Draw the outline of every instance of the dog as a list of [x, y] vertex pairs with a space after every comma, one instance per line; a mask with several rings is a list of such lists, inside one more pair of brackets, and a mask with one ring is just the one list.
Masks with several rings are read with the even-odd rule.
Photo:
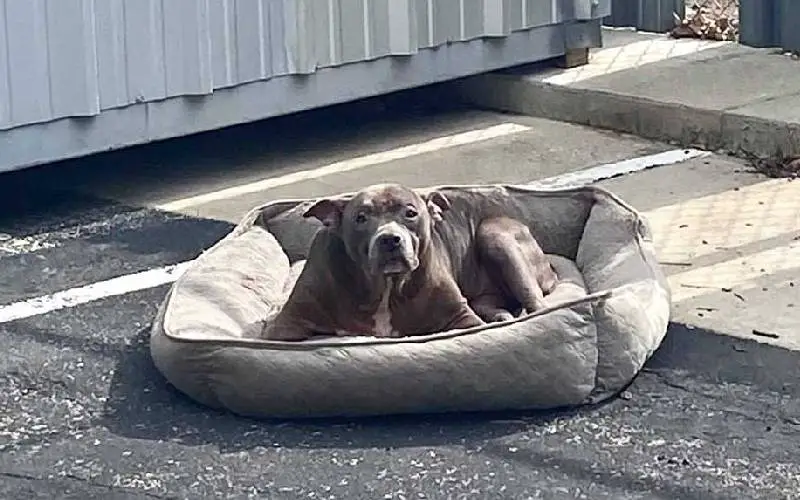
[[271, 340], [297, 341], [320, 335], [396, 337], [427, 334], [454, 329], [463, 329], [515, 318], [512, 309], [532, 312], [544, 307], [543, 297], [555, 287], [557, 278], [546, 257], [527, 226], [509, 217], [498, 215], [478, 220], [478, 215], [463, 210], [450, 220], [443, 219], [452, 206], [447, 196], [436, 190], [423, 194], [398, 184], [380, 184], [367, 187], [351, 197], [336, 197], [317, 200], [302, 216], [317, 218], [324, 226], [313, 238], [306, 262], [284, 306], [265, 327], [264, 337]]

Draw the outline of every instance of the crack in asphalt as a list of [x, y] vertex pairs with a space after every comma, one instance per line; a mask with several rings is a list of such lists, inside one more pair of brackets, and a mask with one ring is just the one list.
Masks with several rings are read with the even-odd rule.
[[66, 479], [82, 483], [94, 488], [104, 489], [110, 492], [117, 492], [134, 495], [145, 498], [166, 499], [172, 500], [179, 497], [173, 496], [160, 495], [143, 491], [97, 483], [90, 480], [69, 474], [62, 475], [58, 478], [44, 478], [26, 474], [4, 471], [0, 471], [0, 478], [7, 478], [35, 482], [41, 482], [45, 483], [53, 481], [55, 479]]

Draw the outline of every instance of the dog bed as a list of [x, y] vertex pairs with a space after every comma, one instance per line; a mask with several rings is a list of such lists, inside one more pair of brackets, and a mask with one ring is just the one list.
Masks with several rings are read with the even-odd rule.
[[352, 416], [463, 411], [541, 409], [596, 403], [615, 395], [628, 385], [665, 336], [670, 310], [670, 290], [654, 254], [650, 232], [643, 216], [614, 195], [596, 186], [545, 191], [518, 186], [436, 186], [453, 202], [468, 202], [480, 206], [499, 206], [510, 215], [527, 222], [560, 277], [560, 284], [547, 298], [548, 308], [505, 323], [396, 339], [366, 337], [322, 338], [301, 342], [268, 341], [259, 338], [265, 323], [280, 309], [302, 268], [311, 240], [321, 224], [301, 216], [314, 200], [281, 200], [253, 209], [232, 232], [192, 262], [171, 287], [153, 323], [150, 346], [155, 365], [174, 386], [202, 404], [250, 417], [279, 418]]

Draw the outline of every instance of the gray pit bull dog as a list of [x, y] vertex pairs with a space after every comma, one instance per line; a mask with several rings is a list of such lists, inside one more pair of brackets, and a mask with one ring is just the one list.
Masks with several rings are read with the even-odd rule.
[[515, 318], [511, 310], [534, 311], [543, 307], [543, 297], [555, 287], [558, 278], [526, 225], [500, 215], [476, 221], [480, 215], [466, 211], [443, 221], [443, 214], [451, 209], [451, 202], [440, 192], [434, 191], [422, 196], [410, 188], [394, 184], [369, 186], [351, 198], [331, 198], [319, 200], [304, 213], [304, 217], [315, 217], [326, 226], [315, 235], [305, 265], [283, 308], [266, 326], [263, 337], [274, 340], [304, 340], [316, 335], [360, 335], [391, 337], [428, 334], [453, 329], [462, 329]]

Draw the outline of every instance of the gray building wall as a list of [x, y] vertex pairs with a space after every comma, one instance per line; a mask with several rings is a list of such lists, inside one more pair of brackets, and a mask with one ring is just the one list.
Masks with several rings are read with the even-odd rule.
[[[592, 31], [602, 17], [610, 13], [610, 0], [0, 0], [0, 171], [208, 129], [362, 97], [562, 54], [566, 49], [568, 29]], [[213, 101], [230, 101], [233, 93], [244, 94], [253, 102], [247, 107], [241, 95], [235, 97], [236, 109], [219, 113]], [[281, 98], [295, 103], [277, 103], [263, 92], [281, 92]], [[19, 132], [40, 125], [39, 137]], [[156, 113], [141, 120], [137, 106]], [[92, 131], [100, 123], [117, 131]], [[478, 60], [449, 60], [456, 55]], [[43, 145], [49, 137], [60, 145]], [[372, 64], [387, 57], [392, 63]], [[526, 38], [532, 45], [524, 55]]]

